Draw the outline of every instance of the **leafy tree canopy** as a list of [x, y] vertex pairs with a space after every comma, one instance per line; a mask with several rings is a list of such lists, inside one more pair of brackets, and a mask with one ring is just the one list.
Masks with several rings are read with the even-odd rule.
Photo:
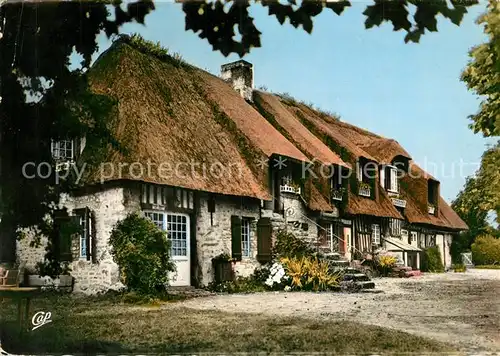
[[484, 43], [473, 48], [469, 53], [471, 60], [462, 74], [461, 79], [466, 83], [468, 88], [483, 98], [479, 110], [476, 114], [470, 116], [473, 122], [470, 126], [476, 133], [481, 132], [485, 136], [500, 136], [500, 2], [494, 0], [490, 0], [487, 11], [476, 21], [484, 26], [484, 31], [488, 36], [488, 42]]

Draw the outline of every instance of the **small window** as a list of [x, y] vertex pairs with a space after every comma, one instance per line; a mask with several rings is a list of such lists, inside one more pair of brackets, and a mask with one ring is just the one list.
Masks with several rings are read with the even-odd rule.
[[79, 257], [83, 259], [87, 259], [87, 247], [88, 249], [87, 242], [87, 238], [88, 228], [86, 222], [85, 216], [80, 216], [80, 224], [81, 230], [80, 239]]
[[375, 245], [379, 245], [380, 243], [380, 225], [376, 224], [372, 224], [372, 244]]
[[409, 237], [408, 235], [408, 231], [404, 229], [401, 229], [401, 237], [402, 241], [406, 243], [407, 242]]
[[389, 191], [397, 193], [398, 191], [398, 174], [397, 169], [393, 168], [390, 171], [391, 176], [390, 177], [390, 184]]
[[80, 259], [84, 259], [88, 260], [92, 252], [91, 242], [91, 220], [90, 213], [89, 209], [85, 208], [86, 209], [76, 209], [72, 212], [75, 219], [75, 223], [77, 223], [79, 227], [79, 231], [78, 248], [79, 246], [78, 257]]
[[417, 232], [413, 231], [411, 231], [411, 243], [417, 243], [417, 236], [418, 236]]
[[75, 156], [74, 147], [74, 140], [62, 140], [56, 141], [52, 140], [51, 145], [51, 149], [52, 157], [56, 160], [73, 160]]
[[250, 223], [250, 219], [242, 219], [241, 224], [241, 234], [242, 252], [242, 256], [245, 257], [251, 257], [251, 234]]

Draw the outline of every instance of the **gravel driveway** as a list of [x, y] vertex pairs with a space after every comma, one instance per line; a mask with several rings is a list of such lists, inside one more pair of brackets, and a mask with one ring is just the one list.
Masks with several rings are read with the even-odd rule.
[[465, 273], [426, 274], [421, 277], [415, 277], [407, 279], [389, 278], [379, 278], [374, 280], [379, 293], [363, 293], [353, 294], [335, 293], [277, 292], [224, 295], [191, 299], [184, 302], [165, 305], [166, 309], [182, 307], [207, 310], [220, 310], [230, 312], [259, 313], [281, 316], [297, 316], [317, 319], [322, 318], [341, 319], [392, 328], [454, 344], [462, 349], [469, 351], [500, 351], [500, 270], [470, 270]]

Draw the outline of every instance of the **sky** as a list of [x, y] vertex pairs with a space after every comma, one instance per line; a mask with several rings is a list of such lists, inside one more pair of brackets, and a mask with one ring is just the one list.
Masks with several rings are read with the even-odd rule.
[[[272, 92], [287, 92], [297, 99], [312, 103], [324, 110], [337, 113], [342, 120], [398, 141], [410, 154], [417, 164], [441, 181], [441, 193], [448, 202], [454, 199], [463, 186], [466, 176], [473, 174], [479, 166], [481, 156], [489, 141], [468, 129], [468, 116], [478, 110], [479, 100], [458, 78], [469, 60], [468, 52], [471, 47], [487, 41], [481, 27], [474, 22], [487, 6], [485, 2], [471, 8], [459, 27], [441, 17], [438, 21], [438, 32], [425, 34], [418, 44], [404, 44], [404, 31], [394, 32], [389, 24], [366, 30], [362, 13], [370, 1], [352, 1], [353, 5], [338, 16], [328, 9], [315, 18], [313, 31], [310, 35], [300, 28], [296, 29], [287, 22], [283, 26], [259, 4], [253, 5], [251, 11], [256, 26], [261, 32], [261, 48], [254, 48], [244, 59], [254, 64], [255, 87], [265, 86]], [[208, 42], [191, 31], [185, 31], [184, 14], [179, 3], [156, 3], [156, 10], [146, 17], [145, 25], [135, 23], [123, 25], [121, 33], [140, 33], [145, 39], [158, 42], [172, 52], [179, 52], [187, 62], [218, 75], [221, 64], [240, 59], [236, 54], [226, 57], [212, 49]], [[99, 37], [100, 51], [106, 49], [111, 42], [103, 35]]]

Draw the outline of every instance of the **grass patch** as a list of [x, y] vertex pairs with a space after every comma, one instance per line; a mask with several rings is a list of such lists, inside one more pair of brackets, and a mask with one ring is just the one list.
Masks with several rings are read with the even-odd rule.
[[500, 265], [478, 265], [473, 267], [476, 269], [500, 269]]
[[235, 314], [216, 311], [198, 311], [180, 308], [139, 307], [116, 302], [114, 298], [104, 297], [83, 298], [60, 295], [51, 295], [33, 300], [32, 314], [38, 311], [51, 311], [53, 322], [20, 336], [15, 324], [16, 310], [14, 303], [5, 300], [0, 303], [2, 310], [1, 335], [2, 345], [8, 352], [20, 354], [47, 353], [93, 354], [100, 353], [145, 353], [159, 354], [189, 352], [223, 352], [227, 353], [246, 352], [309, 352], [355, 353], [380, 352], [389, 353], [450, 351], [450, 346], [395, 330], [343, 321], [321, 321], [297, 318], [273, 317], [256, 314]]

